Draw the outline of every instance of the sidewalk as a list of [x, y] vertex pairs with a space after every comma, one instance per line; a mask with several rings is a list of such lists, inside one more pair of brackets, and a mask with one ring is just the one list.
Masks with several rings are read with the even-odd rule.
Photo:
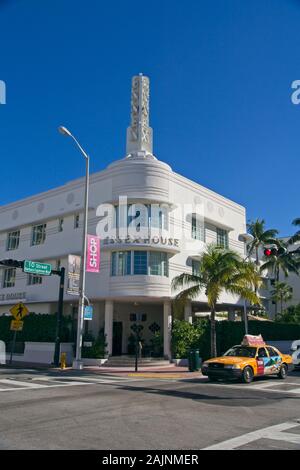
[[171, 379], [196, 378], [202, 377], [201, 371], [190, 372], [187, 367], [182, 367], [171, 364], [167, 366], [155, 367], [144, 367], [138, 368], [138, 372], [135, 372], [135, 367], [124, 367], [122, 368], [86, 366], [80, 371], [71, 369], [73, 367], [68, 367], [64, 369], [57, 368], [53, 366], [33, 363], [25, 363], [13, 362], [12, 364], [0, 365], [0, 373], [2, 369], [26, 370], [30, 369], [39, 371], [52, 372], [59, 372], [63, 374], [72, 373], [78, 375], [91, 374], [123, 376], [131, 377]]

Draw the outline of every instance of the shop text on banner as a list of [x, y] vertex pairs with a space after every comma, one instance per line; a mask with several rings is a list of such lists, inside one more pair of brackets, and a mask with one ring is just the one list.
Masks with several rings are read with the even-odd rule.
[[100, 240], [99, 236], [87, 235], [87, 248], [86, 267], [86, 271], [89, 272], [99, 273], [100, 269]]

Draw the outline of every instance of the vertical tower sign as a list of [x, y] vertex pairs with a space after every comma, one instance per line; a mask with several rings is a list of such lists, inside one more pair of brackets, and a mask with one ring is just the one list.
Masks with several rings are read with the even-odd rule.
[[141, 74], [138, 76], [134, 76], [132, 80], [131, 101], [131, 124], [127, 131], [127, 142], [126, 151], [127, 155], [132, 155], [140, 153], [145, 154], [152, 154], [153, 150], [152, 147], [152, 130], [149, 126], [149, 78]]

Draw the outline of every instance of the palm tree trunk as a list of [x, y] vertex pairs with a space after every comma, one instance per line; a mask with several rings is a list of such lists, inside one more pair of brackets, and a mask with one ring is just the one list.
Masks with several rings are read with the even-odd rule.
[[259, 264], [259, 260], [258, 247], [256, 247], [256, 263], [257, 267]]
[[212, 358], [217, 356], [216, 337], [216, 330], [215, 311], [215, 307], [214, 305], [211, 309], [211, 351], [211, 356]]

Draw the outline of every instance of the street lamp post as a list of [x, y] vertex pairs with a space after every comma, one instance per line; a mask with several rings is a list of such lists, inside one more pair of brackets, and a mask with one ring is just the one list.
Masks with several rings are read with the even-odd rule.
[[[244, 242], [244, 250], [245, 262], [248, 258], [247, 253], [247, 244], [251, 242], [253, 240], [253, 236], [251, 234], [245, 233], [244, 234], [240, 234], [239, 239]], [[248, 323], [247, 308], [246, 299], [244, 299], [244, 318], [245, 330], [245, 334], [248, 334]]]
[[84, 199], [84, 222], [83, 226], [82, 249], [81, 260], [80, 275], [79, 298], [78, 310], [77, 329], [76, 352], [76, 357], [73, 363], [73, 369], [83, 369], [83, 364], [81, 356], [82, 341], [85, 298], [86, 298], [85, 293], [86, 261], [87, 235], [88, 213], [89, 182], [89, 157], [76, 139], [67, 128], [60, 126], [59, 128], [59, 132], [67, 136], [71, 137], [84, 157], [86, 165]]

